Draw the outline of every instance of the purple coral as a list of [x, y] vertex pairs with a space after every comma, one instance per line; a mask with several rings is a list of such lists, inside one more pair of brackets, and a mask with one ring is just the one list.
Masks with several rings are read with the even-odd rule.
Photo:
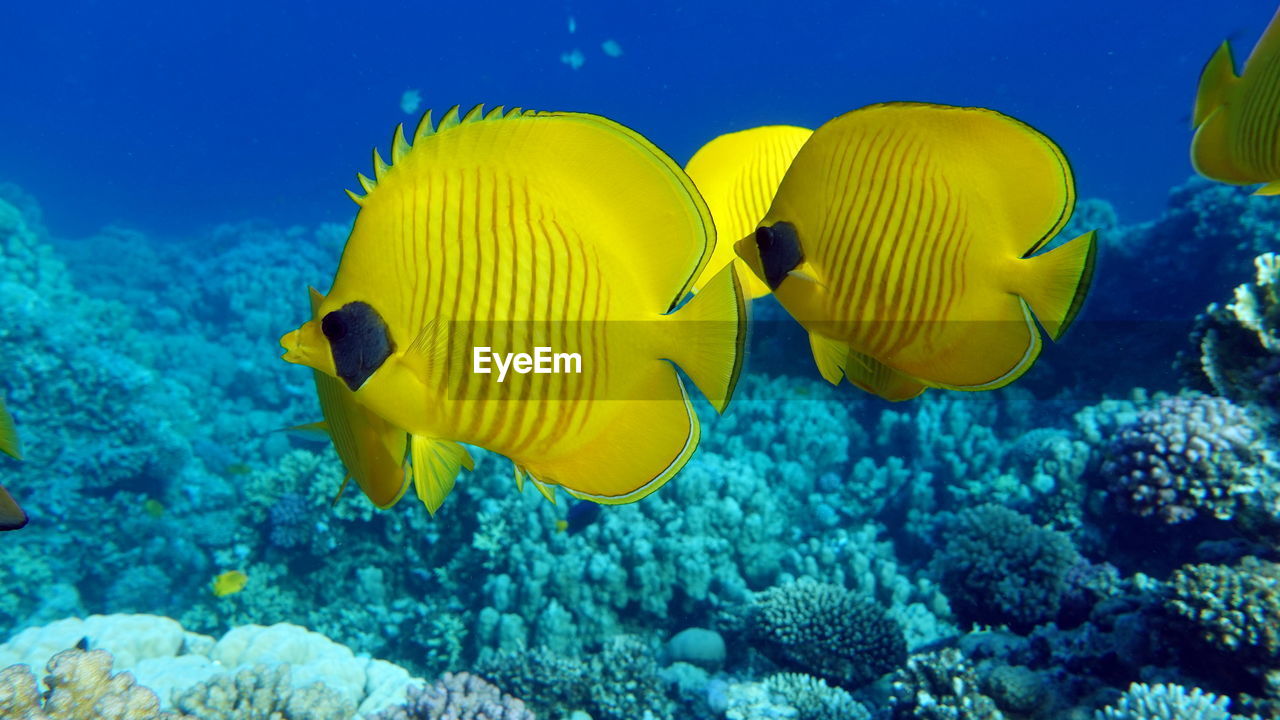
[[535, 720], [534, 714], [526, 708], [523, 701], [504, 694], [495, 686], [476, 676], [463, 672], [459, 673], [445, 673], [436, 683], [426, 686], [413, 686], [408, 689], [406, 703], [385, 710], [370, 717], [370, 720]]
[[1140, 516], [1156, 516], [1171, 524], [1189, 520], [1203, 511], [1222, 519], [1231, 519], [1243, 497], [1254, 490], [1263, 458], [1256, 442], [1260, 439], [1255, 420], [1244, 409], [1223, 398], [1197, 395], [1167, 398], [1141, 413], [1135, 421], [1120, 428], [1109, 444], [1101, 472], [1121, 505]]

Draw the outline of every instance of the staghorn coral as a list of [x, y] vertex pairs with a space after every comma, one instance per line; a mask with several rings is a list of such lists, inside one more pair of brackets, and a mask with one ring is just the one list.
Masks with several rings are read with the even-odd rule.
[[1179, 618], [1211, 646], [1251, 665], [1273, 665], [1280, 657], [1280, 565], [1248, 556], [1235, 568], [1207, 564], [1189, 565], [1175, 571], [1170, 581], [1164, 603], [1166, 608]]
[[900, 626], [873, 602], [841, 587], [803, 578], [795, 582], [769, 589], [756, 596], [748, 612], [749, 632], [757, 648], [780, 665], [814, 675], [849, 689], [856, 689], [900, 665], [906, 656], [905, 640]]
[[944, 533], [945, 545], [935, 556], [932, 566], [959, 619], [965, 622], [987, 624], [1004, 624], [1022, 630], [1052, 619], [1058, 611], [1069, 571], [1082, 561], [1068, 537], [1063, 533], [1034, 525], [1025, 515], [996, 505], [985, 505], [963, 511], [954, 517]]
[[348, 720], [355, 712], [355, 705], [319, 682], [300, 688], [293, 687], [290, 676], [290, 666], [286, 664], [271, 666], [260, 664], [233, 673], [218, 675], [176, 695], [174, 704], [183, 711], [205, 720]]
[[413, 686], [408, 691], [408, 701], [402, 705], [392, 707], [370, 716], [367, 720], [534, 720], [535, 716], [521, 700], [502, 693], [497, 687], [474, 675], [463, 672], [458, 674], [446, 673], [433, 684]]
[[1140, 412], [1134, 421], [1121, 426], [1103, 449], [1106, 458], [1099, 472], [1120, 504], [1139, 516], [1156, 516], [1168, 523], [1184, 522], [1204, 512], [1220, 519], [1232, 519], [1267, 477], [1270, 454], [1262, 443], [1259, 421], [1247, 410], [1219, 397], [1195, 394], [1166, 398]]
[[575, 708], [584, 708], [591, 700], [591, 668], [589, 663], [576, 658], [563, 656], [545, 647], [528, 649], [508, 649], [482, 656], [475, 671], [505, 690], [522, 699], [542, 716], [551, 717]]
[[1234, 717], [1227, 711], [1228, 699], [1194, 688], [1189, 692], [1181, 685], [1163, 683], [1154, 685], [1142, 683], [1132, 683], [1129, 688], [1115, 703], [1095, 712], [1095, 720], [1230, 720]]
[[177, 720], [185, 716], [160, 711], [160, 702], [155, 693], [137, 684], [130, 672], [111, 674], [113, 659], [111, 654], [103, 650], [85, 650], [73, 648], [58, 653], [51, 658], [46, 667], [48, 674], [43, 681], [49, 690], [42, 696], [37, 690], [35, 677], [28, 665], [22, 664], [9, 666], [0, 672], [0, 716], [8, 720]]

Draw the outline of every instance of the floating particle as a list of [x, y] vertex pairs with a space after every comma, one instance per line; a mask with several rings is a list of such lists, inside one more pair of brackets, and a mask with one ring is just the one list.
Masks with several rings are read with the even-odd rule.
[[570, 52], [562, 53], [560, 57], [561, 62], [568, 65], [574, 70], [578, 70], [585, 62], [585, 57], [581, 50], [575, 48]]
[[576, 19], [572, 16], [568, 16], [568, 31], [571, 35], [576, 32]]
[[621, 56], [624, 53], [621, 46], [616, 40], [608, 39], [602, 43], [601, 47], [603, 51], [607, 56], [616, 58]]
[[415, 114], [422, 102], [422, 98], [418, 89], [410, 89], [403, 92], [400, 102], [400, 106], [403, 112], [407, 114]]

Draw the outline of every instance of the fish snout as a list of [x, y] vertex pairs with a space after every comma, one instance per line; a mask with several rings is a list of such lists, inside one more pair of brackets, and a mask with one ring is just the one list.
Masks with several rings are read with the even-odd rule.
[[331, 355], [328, 351], [328, 343], [324, 341], [317, 322], [312, 320], [281, 337], [280, 342], [285, 351], [283, 359], [288, 362], [306, 366], [330, 375], [336, 375]]

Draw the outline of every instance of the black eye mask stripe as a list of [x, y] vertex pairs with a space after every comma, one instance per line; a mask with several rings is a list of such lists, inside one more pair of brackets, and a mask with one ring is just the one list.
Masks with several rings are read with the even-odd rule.
[[352, 391], [359, 389], [370, 376], [384, 363], [394, 350], [386, 324], [377, 312], [368, 304], [356, 301], [327, 314], [322, 320], [322, 330], [329, 342], [337, 374]]
[[776, 290], [789, 273], [805, 260], [794, 226], [786, 222], [779, 222], [773, 225], [761, 227], [756, 230], [756, 240], [766, 281], [771, 290]]

